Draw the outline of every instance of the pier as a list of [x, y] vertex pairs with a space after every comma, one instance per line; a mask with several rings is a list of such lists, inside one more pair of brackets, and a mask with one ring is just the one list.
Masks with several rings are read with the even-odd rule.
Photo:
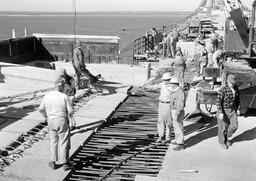
[[[225, 151], [219, 146], [217, 135], [217, 120], [215, 116], [216, 106], [214, 105], [210, 113], [202, 107], [202, 114], [197, 117], [187, 117], [196, 110], [196, 100], [197, 88], [195, 84], [204, 78], [202, 76], [194, 78], [192, 69], [186, 73], [185, 78], [190, 87], [186, 90], [187, 96], [185, 111], [187, 116], [184, 121], [185, 149], [178, 152], [171, 150], [174, 146], [168, 142], [156, 143], [157, 135], [158, 93], [144, 90], [143, 86], [153, 77], [152, 73], [168, 69], [171, 59], [161, 59], [157, 62], [151, 62], [153, 66], [137, 62], [133, 66], [118, 64], [86, 64], [93, 74], [101, 73], [105, 80], [99, 81], [95, 86], [95, 92], [88, 88], [77, 91], [75, 102], [75, 117], [77, 124], [77, 128], [71, 132], [71, 148], [70, 152], [72, 169], [66, 172], [61, 168], [52, 171], [48, 166], [50, 159], [49, 137], [47, 125], [37, 110], [43, 96], [53, 88], [53, 83], [57, 76], [58, 69], [65, 68], [68, 74], [73, 75], [74, 71], [71, 62], [59, 61], [54, 62], [54, 69], [39, 68], [28, 64], [0, 63], [0, 89], [1, 93], [0, 102], [0, 149], [9, 151], [8, 157], [0, 157], [0, 180], [11, 181], [30, 180], [34, 181], [83, 180], [110, 180], [161, 181], [237, 181], [244, 180], [253, 181], [256, 177], [255, 167], [256, 131], [255, 113], [251, 112], [238, 118], [239, 127], [232, 140], [232, 147]], [[227, 14], [223, 10], [214, 9], [217, 5], [222, 8], [227, 1], [202, 0], [200, 6], [197, 10], [196, 14], [210, 14], [219, 34], [224, 34], [223, 28]], [[190, 66], [194, 65], [192, 60], [195, 43], [179, 41], [178, 45], [182, 47], [183, 51], [188, 52]], [[39, 37], [46, 39], [45, 35], [36, 34]], [[115, 43], [119, 41], [119, 37], [115, 37]], [[12, 61], [16, 57], [9, 56]]]

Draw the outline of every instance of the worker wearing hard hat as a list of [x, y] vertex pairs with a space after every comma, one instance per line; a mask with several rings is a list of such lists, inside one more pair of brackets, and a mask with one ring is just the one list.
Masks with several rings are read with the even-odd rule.
[[185, 101], [185, 94], [183, 90], [179, 85], [179, 82], [177, 78], [172, 78], [170, 81], [171, 86], [172, 84], [172, 91], [170, 99], [170, 103], [169, 105], [171, 110], [171, 114], [174, 130], [175, 135], [175, 139], [171, 142], [173, 144], [177, 146], [172, 149], [178, 151], [184, 149], [184, 141], [183, 122], [184, 117], [185, 111], [184, 113]]
[[172, 66], [174, 66], [175, 67], [174, 71], [175, 73], [175, 77], [178, 79], [179, 83], [179, 84], [183, 89], [184, 85], [184, 74], [186, 66], [186, 60], [184, 56], [183, 55], [182, 51], [180, 47], [177, 47], [175, 58], [173, 64], [172, 62]]
[[90, 73], [86, 67], [84, 60], [85, 58], [82, 48], [82, 44], [81, 41], [77, 41], [76, 44], [76, 46], [73, 52], [73, 58], [72, 63], [75, 70], [75, 76], [76, 88], [79, 89], [80, 89], [80, 76], [83, 75], [87, 77], [90, 81], [91, 85], [92, 84], [98, 81], [99, 78], [101, 78], [101, 74], [95, 76]]
[[[165, 134], [165, 139], [168, 141], [172, 140], [171, 139], [171, 109], [169, 105], [170, 105], [171, 97], [172, 87], [170, 83], [171, 77], [171, 73], [169, 72], [167, 72], [163, 74], [162, 78], [161, 78], [163, 82], [159, 85], [161, 86], [160, 91], [159, 101], [158, 116], [158, 121], [157, 125], [158, 135], [159, 136], [156, 142], [161, 142], [164, 138], [164, 132]], [[166, 134], [165, 132], [166, 129]]]

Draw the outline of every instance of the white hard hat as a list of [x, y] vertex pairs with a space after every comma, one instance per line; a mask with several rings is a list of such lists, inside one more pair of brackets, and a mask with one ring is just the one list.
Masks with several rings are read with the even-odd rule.
[[170, 72], [167, 72], [163, 74], [161, 79], [164, 80], [170, 80], [171, 78], [172, 77]]
[[173, 77], [170, 81], [171, 84], [179, 84], [179, 82], [177, 78]]

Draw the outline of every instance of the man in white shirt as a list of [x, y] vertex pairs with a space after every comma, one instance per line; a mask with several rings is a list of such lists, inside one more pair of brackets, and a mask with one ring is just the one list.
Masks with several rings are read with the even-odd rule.
[[[43, 115], [44, 119], [48, 121], [50, 141], [51, 158], [51, 162], [49, 162], [49, 165], [53, 170], [56, 169], [56, 161], [60, 160], [61, 164], [63, 164], [63, 168], [65, 171], [71, 168], [69, 164], [70, 137], [70, 131], [68, 123], [68, 117], [73, 115], [73, 109], [69, 99], [67, 95], [66, 95], [61, 92], [64, 86], [64, 80], [59, 78], [55, 83], [55, 90], [52, 91], [46, 94], [43, 99], [39, 108], [39, 112]], [[59, 153], [58, 155], [58, 148], [60, 148]], [[60, 154], [60, 159], [57, 158]], [[58, 147], [58, 143], [60, 146]]]

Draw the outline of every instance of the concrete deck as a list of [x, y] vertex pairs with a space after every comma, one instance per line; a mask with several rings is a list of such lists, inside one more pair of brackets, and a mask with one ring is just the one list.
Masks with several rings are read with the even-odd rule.
[[[94, 86], [98, 91], [98, 93], [91, 96], [80, 102], [74, 117], [76, 118], [77, 129], [71, 132], [71, 142], [72, 146], [70, 155], [79, 147], [94, 130], [96, 130], [127, 97], [127, 91], [130, 87], [130, 85], [117, 82], [112, 78], [108, 76], [108, 81], [101, 81]], [[1, 101], [0, 115], [7, 117], [3, 120], [1, 120], [0, 131], [1, 142], [0, 143], [0, 149], [4, 149], [20, 136], [30, 130], [41, 122], [42, 118], [40, 114], [36, 109], [38, 107], [45, 92], [37, 93], [38, 98], [24, 101], [5, 99]], [[5, 168], [5, 172], [0, 176], [0, 180], [62, 180], [67, 173], [60, 169], [54, 172], [48, 168], [49, 156], [49, 138], [47, 134], [46, 139], [32, 144], [31, 148], [25, 150], [22, 154], [23, 157], [17, 158], [15, 160], [11, 165]], [[1, 73], [5, 79], [0, 84], [1, 96], [5, 97], [12, 96], [17, 94], [29, 92], [43, 88], [53, 87], [53, 81], [55, 80], [57, 71], [27, 66], [1, 63]], [[60, 63], [61, 67], [65, 67], [69, 71], [72, 67], [66, 63]], [[129, 79], [135, 75], [133, 75], [128, 73], [124, 75], [121, 76], [125, 79]], [[78, 91], [78, 96], [82, 95], [84, 91]], [[24, 98], [30, 98], [33, 96], [24, 96]], [[108, 75], [103, 70], [103, 75]], [[104, 70], [104, 64], [100, 67]]]
[[[194, 123], [188, 120], [184, 122], [185, 142], [186, 148], [181, 151], [174, 151], [171, 149], [175, 146], [170, 145], [166, 155], [161, 169], [157, 178], [137, 175], [136, 181], [242, 181], [240, 180], [254, 181], [256, 177], [255, 167], [256, 169], [256, 154], [255, 156], [256, 148], [256, 121], [254, 116], [242, 117], [244, 116], [239, 116], [238, 120], [239, 124], [239, 128], [232, 138], [233, 145], [227, 150], [222, 149], [218, 143], [216, 119], [207, 118], [210, 120], [208, 124], [201, 123]], [[188, 113], [192, 113], [195, 109], [195, 99], [196, 89], [190, 89], [185, 112]]]

